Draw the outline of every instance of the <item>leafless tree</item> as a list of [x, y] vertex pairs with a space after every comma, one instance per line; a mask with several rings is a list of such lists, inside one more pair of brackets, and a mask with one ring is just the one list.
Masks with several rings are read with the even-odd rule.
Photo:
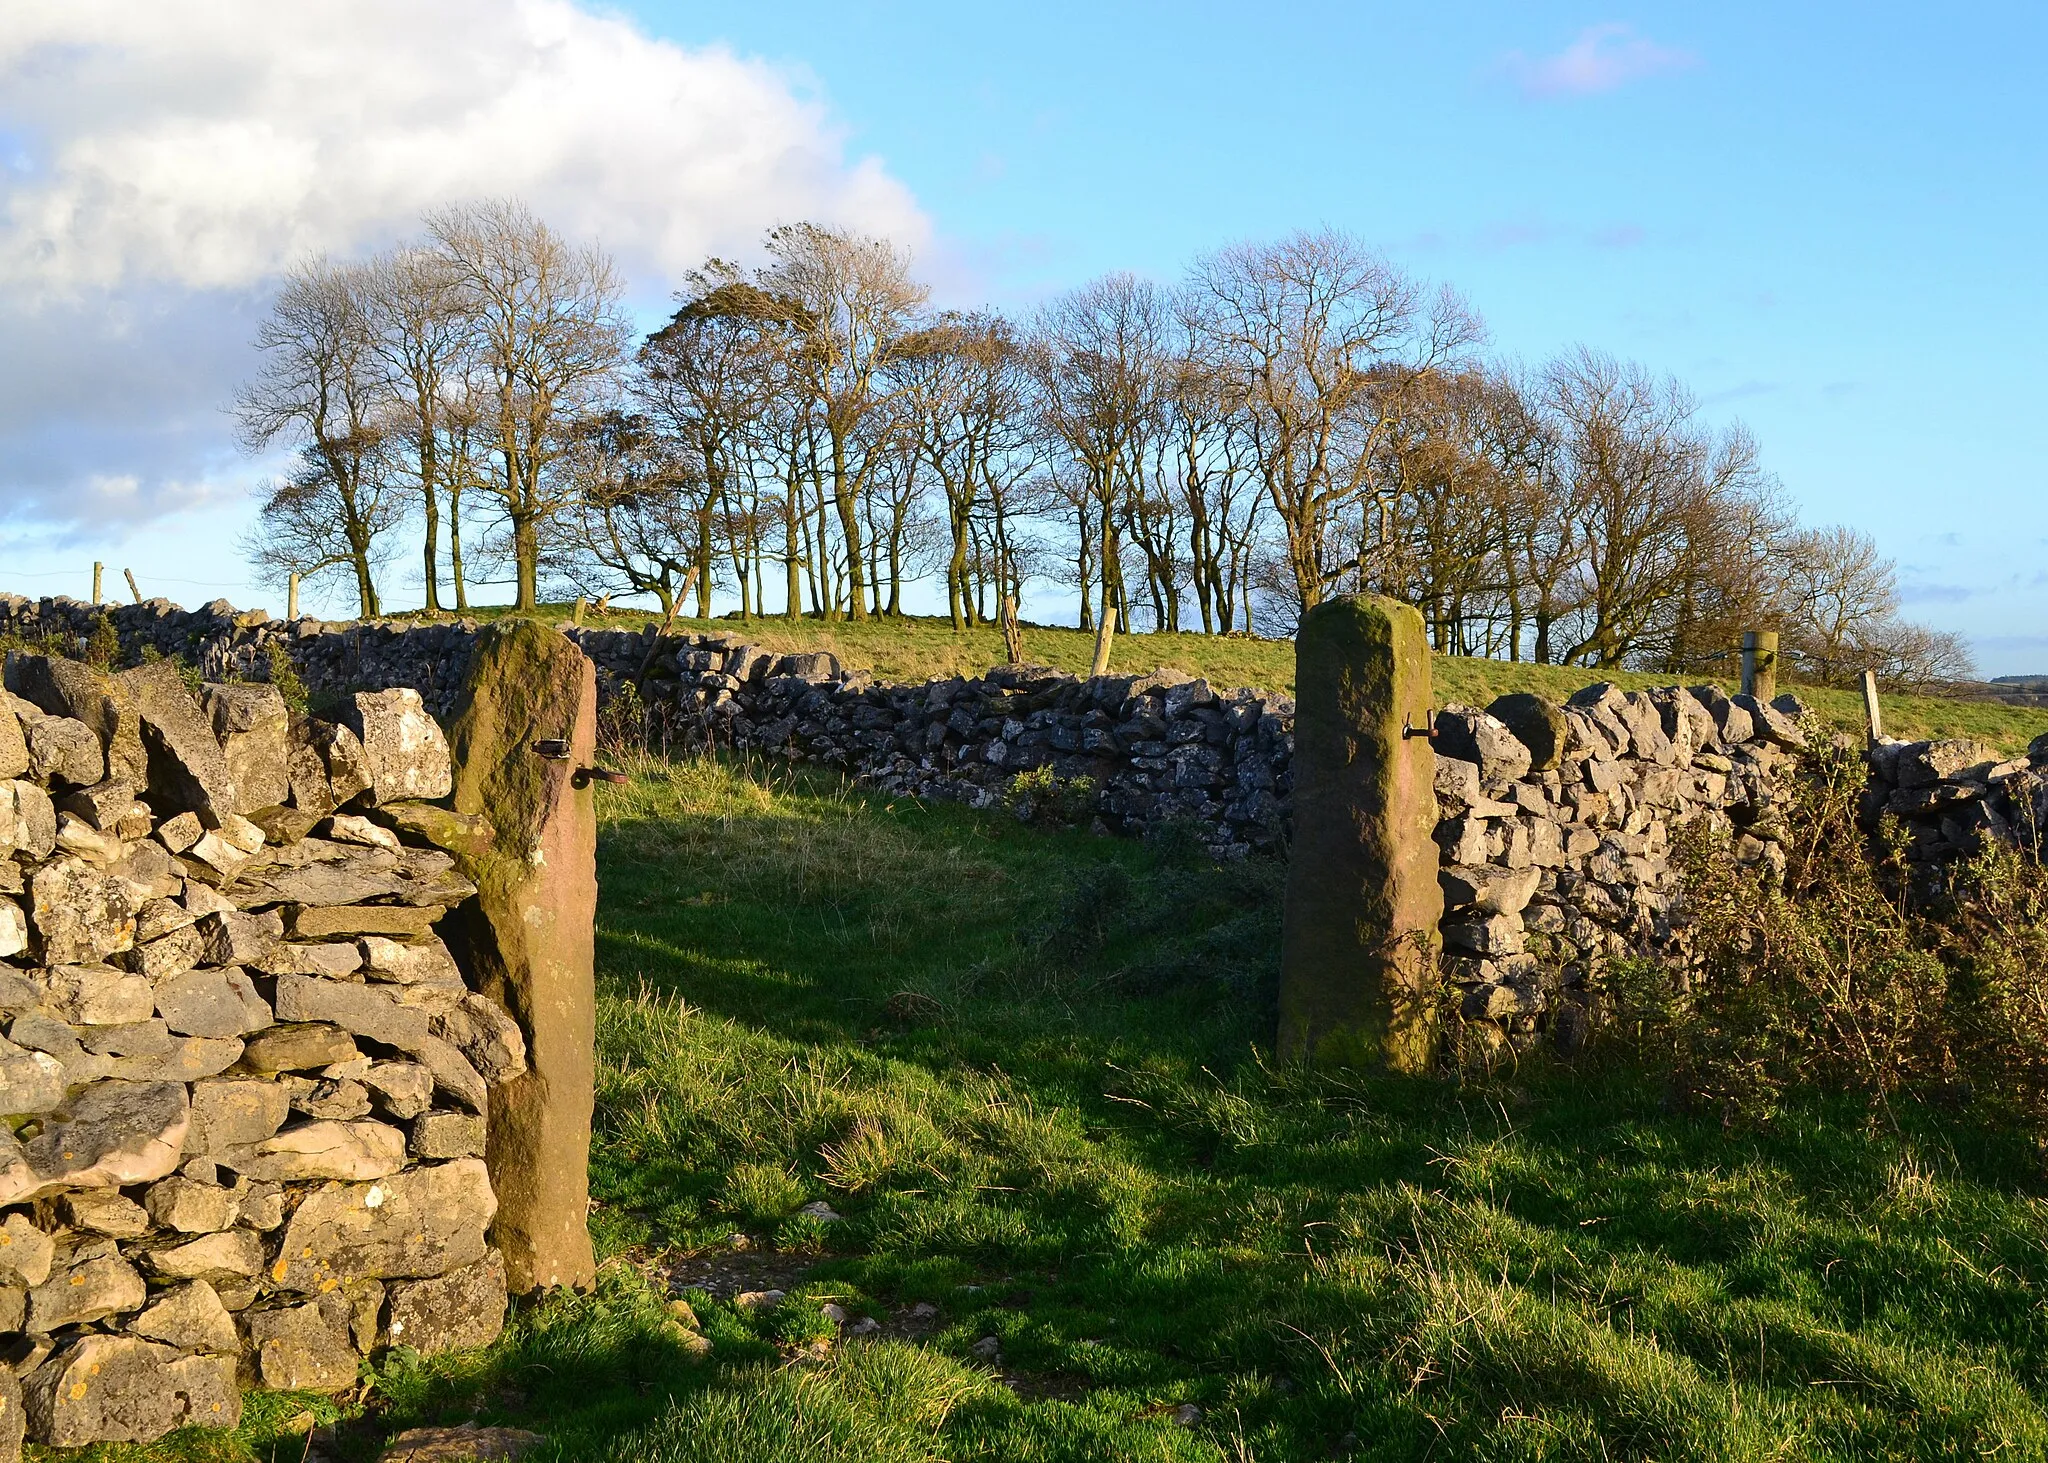
[[241, 547], [268, 582], [280, 582], [293, 571], [311, 580], [337, 575], [352, 578], [362, 616], [380, 612], [374, 569], [387, 557], [386, 538], [401, 517], [396, 494], [390, 491], [390, 423], [376, 358], [369, 271], [317, 259], [290, 270], [254, 342], [265, 358], [258, 375], [238, 392], [235, 406], [242, 444], [252, 452], [288, 443], [298, 454], [295, 470], [266, 489], [256, 526]]
[[483, 483], [509, 530], [518, 608], [535, 608], [543, 532], [548, 521], [573, 502], [573, 487], [552, 469], [566, 450], [569, 432], [580, 418], [611, 404], [629, 328], [620, 306], [623, 285], [610, 259], [594, 246], [572, 246], [517, 202], [495, 201], [442, 209], [426, 219], [428, 234], [455, 277], [474, 352], [491, 387], [485, 423], [496, 470]]

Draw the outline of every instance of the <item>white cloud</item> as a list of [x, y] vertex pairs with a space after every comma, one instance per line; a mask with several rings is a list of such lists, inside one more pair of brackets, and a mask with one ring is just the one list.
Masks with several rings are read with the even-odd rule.
[[423, 210], [463, 198], [516, 195], [567, 234], [602, 241], [650, 300], [709, 253], [749, 254], [766, 226], [803, 217], [847, 224], [922, 245], [928, 228], [911, 194], [874, 159], [850, 160], [832, 117], [779, 70], [717, 48], [689, 50], [563, 0], [7, 0], [0, 8], [0, 340], [0, 528], [43, 529], [120, 505], [139, 518], [214, 498], [238, 471], [222, 406], [251, 365], [246, 344], [278, 268], [311, 252], [363, 252], [412, 233]]
[[1532, 58], [1517, 50], [1503, 58], [1500, 70], [1517, 84], [1525, 97], [1538, 100], [1592, 95], [1612, 91], [1632, 81], [1698, 65], [1698, 57], [1689, 51], [1665, 46], [1639, 34], [1627, 23], [1611, 22], [1588, 26], [1557, 54]]

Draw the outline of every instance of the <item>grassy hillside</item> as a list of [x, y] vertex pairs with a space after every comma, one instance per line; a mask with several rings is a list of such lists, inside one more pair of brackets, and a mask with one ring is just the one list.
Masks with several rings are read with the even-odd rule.
[[[913, 617], [853, 624], [784, 619], [677, 621], [681, 627], [737, 633], [774, 650], [830, 650], [848, 665], [869, 670], [879, 678], [902, 681], [978, 672], [1004, 658], [1000, 632], [986, 627], [956, 634], [947, 620]], [[1248, 686], [1292, 694], [1294, 666], [1292, 641], [1176, 633], [1119, 636], [1111, 665], [1121, 673], [1171, 667], [1205, 677], [1220, 687]], [[1908, 738], [1971, 736], [2016, 753], [2048, 729], [2048, 708], [2021, 708], [1990, 701], [1887, 696], [1883, 708], [1887, 733]], [[1534, 691], [1560, 698], [1597, 679], [1611, 679], [1629, 689], [1671, 684], [1670, 677], [1440, 656], [1434, 667], [1439, 699], [1481, 705], [1511, 691]], [[1026, 627], [1023, 638], [1026, 659], [1083, 674], [1092, 662], [1093, 634], [1070, 629]], [[1791, 685], [1832, 725], [1860, 734], [1865, 726], [1860, 692]], [[637, 626], [651, 618], [637, 611], [608, 614], [601, 623]], [[1719, 680], [1732, 688], [1740, 675], [1733, 660]]]
[[[1005, 821], [869, 797], [803, 775], [703, 763], [642, 767], [632, 785], [602, 792], [601, 1055], [594, 1221], [604, 1258], [598, 1295], [529, 1304], [493, 1351], [422, 1366], [398, 1357], [342, 1407], [338, 1456], [367, 1458], [388, 1429], [479, 1416], [549, 1434], [539, 1459], [847, 1463], [1493, 1459], [1773, 1460], [2048, 1456], [2048, 1190], [2030, 1148], [1903, 1105], [1885, 1116], [1807, 1107], [1755, 1135], [1668, 1110], [1654, 1076], [1531, 1071], [1482, 1085], [1300, 1076], [1265, 1065], [1277, 947], [1277, 870], [1262, 861], [1222, 869], [1172, 847], [1035, 832]], [[305, 1401], [271, 1397], [240, 1437], [102, 1452], [108, 1458], [298, 1459]], [[687, 1296], [717, 1349], [693, 1364], [666, 1307]], [[881, 1323], [869, 1339], [836, 1338], [825, 1304]], [[775, 1310], [741, 1311], [732, 1293], [774, 1287], [790, 1297]], [[825, 1226], [796, 1213], [821, 1198], [846, 1218]]]

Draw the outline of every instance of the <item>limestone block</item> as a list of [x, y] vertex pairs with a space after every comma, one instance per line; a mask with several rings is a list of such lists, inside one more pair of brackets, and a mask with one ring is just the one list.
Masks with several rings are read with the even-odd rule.
[[127, 882], [73, 855], [57, 857], [34, 871], [29, 880], [30, 915], [41, 960], [48, 965], [75, 965], [98, 961], [132, 947], [139, 902]]
[[265, 1263], [262, 1241], [251, 1230], [235, 1230], [205, 1234], [185, 1242], [151, 1250], [142, 1258], [156, 1279], [172, 1281], [203, 1280], [218, 1286], [251, 1279], [261, 1274]]
[[[140, 733], [139, 714], [130, 690], [116, 677], [69, 659], [16, 653], [7, 657], [5, 676], [7, 690], [33, 704], [51, 719], [67, 719], [84, 726], [93, 740], [98, 767], [89, 775], [71, 780], [87, 786], [109, 776], [120, 777], [139, 787], [146, 783], [147, 759]], [[47, 721], [27, 723], [33, 757], [36, 733]]]
[[235, 791], [234, 811], [245, 814], [285, 802], [291, 790], [289, 771], [291, 714], [276, 686], [256, 682], [228, 685], [207, 684], [202, 691], [202, 702], [221, 750]]
[[23, 1214], [9, 1214], [0, 1224], [0, 1279], [7, 1283], [31, 1288], [43, 1284], [49, 1277], [53, 1264], [55, 1248], [53, 1239]]
[[141, 1274], [119, 1254], [103, 1254], [55, 1273], [46, 1282], [30, 1291], [28, 1299], [28, 1326], [37, 1333], [48, 1334], [63, 1326], [74, 1325], [140, 1309], [146, 1301], [147, 1289]]
[[1490, 792], [1496, 792], [1525, 775], [1531, 770], [1531, 752], [1500, 720], [1478, 709], [1452, 704], [1437, 714], [1435, 746], [1439, 754], [1474, 763], [1479, 767], [1482, 785]]
[[375, 1182], [331, 1185], [311, 1192], [291, 1217], [269, 1280], [286, 1290], [317, 1293], [332, 1283], [364, 1278], [385, 1279], [438, 1276], [484, 1258], [486, 1229], [499, 1208], [483, 1160], [463, 1159], [408, 1171]]
[[187, 812], [173, 815], [162, 822], [156, 830], [156, 836], [171, 853], [180, 854], [192, 849], [207, 831], [196, 815]]
[[57, 825], [54, 806], [47, 792], [30, 781], [0, 782], [0, 857], [13, 852], [37, 861], [48, 857], [54, 852]]
[[106, 833], [113, 833], [135, 803], [135, 788], [132, 783], [119, 779], [107, 779], [98, 783], [63, 795], [55, 800], [59, 813], [68, 813], [84, 821], [91, 829]]
[[325, 836], [335, 841], [396, 850], [402, 846], [396, 833], [361, 815], [336, 814], [326, 820], [321, 830]]
[[150, 1215], [143, 1207], [112, 1189], [77, 1190], [59, 1197], [57, 1209], [64, 1222], [73, 1228], [118, 1239], [134, 1239], [146, 1235], [151, 1227]]
[[[256, 1035], [248, 1043], [242, 1059], [250, 1070], [265, 1074], [288, 1071], [316, 1070], [357, 1056], [357, 1047], [349, 1032], [334, 1024], [316, 1020], [301, 1021], [287, 1013], [285, 1000], [279, 999], [279, 1015], [284, 1023]], [[280, 977], [280, 988], [287, 982], [304, 977]]]
[[46, 1118], [43, 1132], [25, 1147], [24, 1156], [39, 1183], [37, 1192], [55, 1192], [67, 1188], [123, 1187], [162, 1178], [174, 1171], [190, 1124], [190, 1103], [183, 1084], [138, 1082], [111, 1079], [88, 1086], [73, 1094]]
[[[225, 755], [200, 704], [187, 687], [174, 663], [164, 660], [125, 671], [115, 678], [132, 700], [139, 720], [142, 742], [147, 751], [147, 800], [160, 812], [193, 811], [209, 828], [218, 828], [237, 807], [235, 786]], [[110, 775], [123, 775], [110, 765]]]
[[408, 938], [427, 934], [446, 911], [439, 906], [373, 905], [356, 905], [337, 908], [293, 907], [289, 917], [290, 932], [295, 939], [313, 941], [369, 936]]
[[240, 1422], [240, 1395], [234, 1383], [234, 1359], [223, 1356], [182, 1356], [174, 1348], [133, 1337], [89, 1334], [67, 1344], [23, 1382], [23, 1406], [35, 1435], [53, 1447], [76, 1448], [99, 1442], [151, 1442], [178, 1427], [232, 1428]]
[[171, 1031], [183, 1035], [216, 1038], [233, 1038], [261, 1032], [273, 1024], [274, 1015], [247, 975], [238, 968], [189, 970], [154, 985], [155, 1008]]
[[190, 1178], [173, 1176], [151, 1186], [145, 1197], [147, 1215], [157, 1226], [185, 1234], [213, 1233], [233, 1227], [238, 1217], [238, 1200], [232, 1191], [217, 1184], [202, 1183]]
[[439, 1277], [398, 1283], [390, 1287], [387, 1329], [392, 1346], [408, 1346], [428, 1357], [452, 1350], [488, 1347], [502, 1332], [506, 1309], [506, 1274], [502, 1255], [492, 1249], [479, 1261]]
[[1481, 786], [1479, 768], [1476, 763], [1438, 753], [1435, 759], [1434, 789], [1441, 803], [1454, 810], [1463, 810], [1486, 799]]
[[357, 693], [343, 716], [360, 741], [370, 780], [370, 800], [374, 803], [408, 800], [435, 800], [449, 796], [453, 786], [449, 742], [437, 722], [427, 713], [417, 690], [396, 688], [384, 691]]
[[461, 986], [462, 976], [446, 946], [436, 937], [416, 943], [407, 943], [379, 936], [366, 936], [360, 940], [361, 968], [369, 979], [402, 984], [430, 983]]
[[1529, 752], [1529, 772], [1540, 773], [1559, 766], [1568, 748], [1570, 737], [1569, 725], [1562, 708], [1552, 701], [1532, 693], [1514, 693], [1497, 698], [1485, 711], [1504, 726]]
[[[144, 907], [144, 914], [150, 916], [153, 925], [169, 917], [164, 909], [176, 910], [185, 923], [167, 932], [142, 942], [119, 957], [122, 967], [155, 983], [191, 970], [205, 958], [207, 941], [182, 908], [169, 900], [150, 900]], [[145, 926], [138, 917], [138, 937]]]
[[344, 1315], [329, 1314], [332, 1308], [315, 1301], [294, 1306], [250, 1314], [248, 1321], [250, 1339], [256, 1351], [256, 1361], [265, 1386], [278, 1389], [337, 1393], [355, 1384], [359, 1364]]
[[232, 1356], [240, 1353], [240, 1339], [232, 1314], [225, 1308], [213, 1286], [204, 1280], [196, 1280], [170, 1289], [131, 1322], [128, 1329], [137, 1335], [184, 1350]]
[[1451, 866], [1439, 871], [1447, 907], [1454, 909], [1477, 909], [1487, 914], [1520, 914], [1533, 898], [1541, 878], [1542, 870], [1532, 867], [1516, 871], [1493, 866]]
[[362, 950], [356, 942], [333, 941], [322, 943], [289, 943], [279, 945], [252, 967], [266, 975], [299, 974], [341, 979], [357, 975], [363, 964]]
[[478, 1115], [456, 1112], [426, 1112], [417, 1117], [412, 1124], [410, 1146], [414, 1157], [422, 1161], [436, 1161], [457, 1158], [484, 1157], [486, 1148], [486, 1133], [484, 1119]]
[[498, 1086], [522, 1075], [527, 1071], [526, 1044], [518, 1025], [489, 997], [468, 992], [453, 1009], [437, 1013], [432, 1019], [432, 1032], [457, 1048], [489, 1085]]
[[320, 1180], [359, 1181], [382, 1178], [400, 1171], [406, 1161], [406, 1137], [400, 1130], [375, 1121], [315, 1121], [284, 1130], [251, 1146], [231, 1148], [217, 1155], [220, 1162], [253, 1181], [268, 1182]]
[[276, 988], [276, 1011], [284, 1021], [329, 1022], [357, 1035], [400, 1049], [419, 1059], [433, 1072], [437, 1085], [473, 1110], [483, 1111], [486, 1093], [484, 1079], [457, 1048], [432, 1032], [432, 1018], [426, 1011], [402, 1005], [393, 989], [293, 975], [279, 976]]
[[317, 723], [311, 733], [313, 745], [318, 752], [325, 768], [331, 807], [345, 807], [371, 792], [373, 781], [365, 750], [358, 735], [346, 725]]
[[1447, 948], [1476, 955], [1495, 958], [1519, 954], [1526, 948], [1526, 932], [1519, 914], [1495, 914], [1476, 918], [1464, 918], [1446, 921], [1442, 928], [1444, 942]]
[[24, 1049], [11, 1041], [0, 1039], [0, 1116], [17, 1117], [49, 1112], [63, 1101], [67, 1084], [63, 1065], [46, 1053]]
[[411, 1119], [426, 1111], [430, 1103], [434, 1085], [432, 1073], [422, 1064], [408, 1062], [380, 1062], [372, 1065], [363, 1074], [361, 1080], [371, 1092], [378, 1107], [391, 1117], [402, 1120]]
[[41, 719], [27, 728], [27, 739], [31, 754], [28, 776], [35, 781], [62, 788], [91, 786], [105, 779], [108, 764], [100, 740], [86, 724], [72, 718], [53, 716]]
[[292, 807], [304, 815], [317, 819], [332, 811], [335, 803], [325, 760], [318, 749], [297, 731], [310, 734], [310, 728], [296, 729], [287, 761], [289, 796]]
[[1733, 698], [1734, 704], [1748, 713], [1752, 720], [1755, 736], [1785, 750], [1794, 751], [1804, 748], [1808, 740], [1797, 719], [1750, 695], [1744, 694]]
[[1715, 742], [1724, 747], [1734, 747], [1749, 741], [1754, 734], [1754, 723], [1749, 713], [1730, 698], [1716, 685], [1702, 685], [1688, 688], [1689, 692], [1707, 712], [1715, 727]]
[[154, 1011], [154, 991], [146, 977], [122, 971], [107, 965], [79, 965], [65, 964], [46, 970], [40, 979], [44, 1007], [53, 1017], [76, 1026], [134, 1023], [149, 1020]]
[[283, 917], [273, 910], [257, 915], [231, 911], [208, 914], [197, 921], [195, 927], [204, 943], [204, 958], [207, 964], [222, 966], [240, 966], [253, 964], [261, 960], [283, 939]]
[[30, 770], [31, 762], [27, 741], [19, 716], [5, 700], [0, 700], [0, 780], [20, 778]]

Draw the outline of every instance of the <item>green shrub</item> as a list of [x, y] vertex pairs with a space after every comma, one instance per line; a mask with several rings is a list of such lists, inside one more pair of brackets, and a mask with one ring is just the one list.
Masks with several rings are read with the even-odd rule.
[[1013, 775], [1007, 790], [1006, 805], [1019, 821], [1041, 827], [1066, 828], [1081, 825], [1093, 816], [1096, 786], [1093, 778], [1085, 777], [1066, 778], [1059, 775], [1050, 763]]

